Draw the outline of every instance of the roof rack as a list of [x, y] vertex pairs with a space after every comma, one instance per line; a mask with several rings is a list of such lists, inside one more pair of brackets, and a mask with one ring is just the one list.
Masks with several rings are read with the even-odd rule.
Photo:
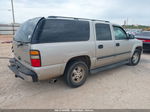
[[80, 18], [70, 17], [58, 16], [48, 16], [48, 18], [68, 18], [77, 20], [80, 19], [85, 20], [98, 21], [108, 22], [109, 24], [109, 21], [102, 20], [92, 19]]

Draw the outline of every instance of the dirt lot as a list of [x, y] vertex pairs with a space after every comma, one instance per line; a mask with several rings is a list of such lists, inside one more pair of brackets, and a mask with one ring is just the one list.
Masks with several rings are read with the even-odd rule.
[[[72, 89], [66, 86], [61, 77], [56, 84], [50, 84], [46, 81], [35, 83], [29, 83], [24, 81], [20, 79], [16, 79], [13, 74], [8, 68], [8, 61], [7, 57], [12, 57], [11, 50], [11, 44], [0, 44], [0, 65], [1, 63], [0, 70], [0, 108], [26, 109], [49, 108], [65, 109], [68, 108], [79, 109], [83, 108], [88, 109], [99, 109], [120, 108], [118, 109], [131, 108], [133, 109], [138, 108], [145, 108], [150, 109], [150, 53], [143, 53], [141, 61], [139, 65], [135, 67], [131, 67], [126, 65], [117, 68], [102, 72], [98, 74], [89, 76], [87, 82], [81, 87], [76, 89]], [[5, 41], [0, 39], [0, 42]], [[12, 40], [10, 38], [5, 40]]]

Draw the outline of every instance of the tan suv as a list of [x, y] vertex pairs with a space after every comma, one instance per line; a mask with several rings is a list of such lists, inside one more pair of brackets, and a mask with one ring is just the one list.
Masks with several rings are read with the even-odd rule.
[[121, 26], [115, 24], [111, 24], [109, 21], [96, 20], [79, 18], [67, 17], [51, 16], [47, 18], [42, 17], [31, 19], [22, 24], [14, 37], [13, 42], [14, 59], [10, 59], [10, 66], [11, 70], [15, 73], [15, 76], [20, 78], [24, 80], [36, 82], [39, 80], [46, 80], [54, 78], [63, 75], [66, 82], [70, 87], [79, 87], [85, 82], [87, 77], [89, 73], [94, 73], [124, 64], [137, 65], [139, 62], [142, 50], [142, 42], [127, 34]]

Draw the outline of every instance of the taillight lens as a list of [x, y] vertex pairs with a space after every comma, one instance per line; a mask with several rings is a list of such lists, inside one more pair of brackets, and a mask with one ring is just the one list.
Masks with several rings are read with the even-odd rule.
[[150, 40], [142, 40], [145, 42], [150, 42]]
[[37, 50], [32, 50], [30, 51], [30, 55], [31, 65], [34, 67], [41, 67], [41, 59], [40, 52]]
[[143, 39], [139, 38], [136, 39], [141, 40], [144, 42], [150, 42], [150, 40]]

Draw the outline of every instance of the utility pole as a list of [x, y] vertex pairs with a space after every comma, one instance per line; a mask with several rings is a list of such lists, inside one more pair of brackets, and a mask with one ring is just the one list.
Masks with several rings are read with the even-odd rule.
[[12, 12], [13, 24], [12, 22], [13, 32], [13, 36], [15, 34], [14, 23], [15, 25], [15, 20], [14, 9], [13, 0], [11, 0]]

